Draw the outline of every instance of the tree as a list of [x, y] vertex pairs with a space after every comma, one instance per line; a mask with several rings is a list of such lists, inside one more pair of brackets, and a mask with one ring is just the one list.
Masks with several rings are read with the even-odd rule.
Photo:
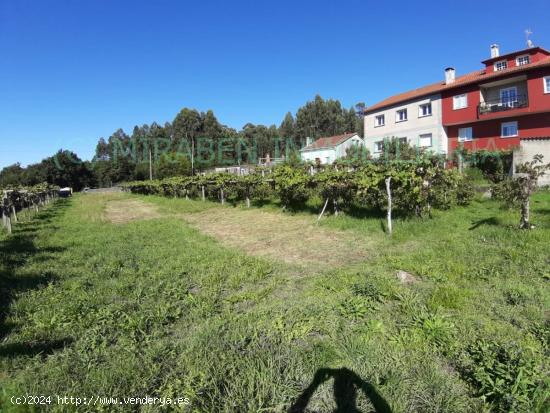
[[296, 124], [294, 118], [290, 112], [287, 112], [278, 130], [280, 136], [284, 139], [292, 139], [296, 144], [300, 145], [302, 143], [295, 140], [295, 132]]
[[95, 159], [100, 160], [106, 160], [110, 159], [110, 150], [109, 146], [103, 137], [101, 137], [98, 142], [96, 146], [95, 157]]
[[509, 205], [519, 206], [521, 215], [519, 228], [523, 229], [531, 229], [530, 216], [530, 198], [537, 188], [538, 179], [546, 173], [550, 168], [550, 164], [543, 164], [543, 156], [539, 154], [534, 156], [532, 161], [517, 165], [515, 175], [504, 179], [492, 188], [493, 194], [498, 198], [502, 199]]
[[364, 113], [366, 106], [364, 102], [360, 102], [355, 105], [356, 123], [356, 125], [355, 132], [359, 134], [363, 139], [364, 137]]
[[277, 155], [281, 156], [280, 152], [281, 150], [281, 142], [278, 141], [279, 136], [278, 131], [275, 125], [268, 127], [261, 125], [255, 125], [251, 123], [247, 123], [243, 128], [239, 134], [245, 144], [249, 148], [256, 148], [257, 156], [264, 159], [269, 153], [272, 158], [276, 156], [275, 152], [279, 152]]
[[183, 108], [177, 115], [172, 124], [172, 131], [173, 137], [172, 146], [178, 153], [187, 152], [187, 148], [190, 148], [191, 154], [192, 172], [194, 175], [194, 163], [196, 148], [195, 150], [196, 139], [202, 129], [203, 124], [201, 115], [196, 109]]
[[358, 167], [364, 164], [372, 159], [370, 151], [362, 144], [350, 146], [346, 151], [346, 155], [342, 158], [338, 159], [334, 162], [337, 165], [345, 166]]
[[324, 100], [321, 96], [317, 95], [313, 101], [309, 101], [305, 105], [298, 109], [296, 116], [296, 135], [301, 139], [305, 139], [305, 137], [310, 137], [315, 139], [325, 136], [331, 136], [351, 131], [345, 129], [349, 126], [349, 118], [346, 124], [346, 117], [349, 117], [349, 112], [342, 108], [339, 100]]
[[344, 127], [344, 132], [353, 132], [358, 133], [362, 137], [362, 129], [360, 119], [357, 114], [353, 106], [348, 110], [343, 109], [343, 113], [345, 122]]
[[91, 165], [91, 169], [93, 173], [95, 183], [100, 187], [110, 187], [114, 181], [113, 174], [113, 163], [109, 160], [96, 160], [95, 158]]
[[177, 176], [183, 176], [190, 175], [191, 171], [191, 167], [189, 159], [183, 155], [179, 155], [175, 153], [168, 154], [162, 154], [156, 164], [156, 171], [155, 175], [156, 179], [160, 179]]
[[219, 123], [212, 110], [208, 110], [205, 114], [202, 115], [202, 119], [201, 132], [204, 137], [211, 139], [215, 141], [223, 137], [223, 126]]
[[93, 183], [93, 175], [88, 164], [83, 162], [76, 154], [70, 151], [61, 149], [53, 156], [45, 159], [41, 162], [40, 167], [46, 173], [46, 182], [63, 187], [70, 187], [77, 191]]
[[412, 160], [416, 159], [420, 156], [421, 152], [419, 148], [411, 146], [407, 141], [403, 141], [396, 137], [392, 137], [383, 141], [383, 149], [382, 151], [383, 155], [378, 159], [383, 162], [398, 160]]
[[25, 170], [23, 175], [23, 179], [21, 183], [26, 186], [32, 186], [40, 184], [48, 181], [47, 170], [45, 167], [43, 162], [40, 163], [32, 164], [28, 166]]
[[0, 171], [0, 187], [15, 186], [21, 185], [23, 182], [23, 177], [25, 169], [21, 167], [20, 163], [15, 163], [15, 164], [8, 166], [4, 168]]

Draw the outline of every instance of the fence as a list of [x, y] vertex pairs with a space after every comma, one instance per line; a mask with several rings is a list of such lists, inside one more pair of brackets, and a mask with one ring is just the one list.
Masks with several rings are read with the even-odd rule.
[[48, 204], [58, 197], [58, 188], [47, 186], [41, 186], [38, 188], [2, 190], [2, 226], [10, 235], [12, 232], [12, 225], [18, 222], [18, 214], [25, 210], [38, 212], [40, 208]]

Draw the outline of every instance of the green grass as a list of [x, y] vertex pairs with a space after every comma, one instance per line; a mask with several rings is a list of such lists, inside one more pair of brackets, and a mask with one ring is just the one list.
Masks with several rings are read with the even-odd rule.
[[[433, 219], [396, 219], [391, 240], [383, 232], [383, 218], [346, 215], [322, 220], [324, 228], [361, 233], [377, 245], [367, 261], [308, 273], [277, 262], [255, 258], [226, 247], [185, 224], [178, 214], [220, 207], [210, 202], [139, 197], [156, 205], [165, 217], [115, 226], [101, 220], [104, 207], [111, 195], [87, 195], [61, 201], [31, 220], [15, 225], [13, 236], [0, 235], [0, 311], [0, 411], [31, 411], [30, 406], [12, 406], [10, 396], [21, 394], [118, 397], [189, 397], [191, 406], [163, 407], [168, 411], [219, 412], [285, 412], [311, 383], [316, 390], [309, 400], [308, 411], [332, 412], [338, 403], [354, 400], [351, 382], [360, 387], [356, 401], [359, 411], [399, 412], [542, 411], [548, 410], [550, 274], [550, 193], [538, 193], [533, 200], [534, 231], [517, 231], [518, 216], [489, 200], [478, 200], [468, 207], [436, 212]], [[54, 406], [55, 411], [159, 411], [160, 406]], [[402, 285], [394, 275], [400, 269], [418, 276], [418, 283]], [[319, 370], [336, 379], [321, 383]], [[297, 214], [312, 216], [317, 204]], [[261, 209], [278, 213], [276, 206], [266, 205]]]

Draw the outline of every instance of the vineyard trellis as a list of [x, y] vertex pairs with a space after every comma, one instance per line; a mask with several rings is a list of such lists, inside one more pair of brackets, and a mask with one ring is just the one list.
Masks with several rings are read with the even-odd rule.
[[371, 208], [387, 212], [388, 224], [388, 233], [391, 233], [391, 222], [392, 212], [420, 216], [431, 216], [432, 208], [446, 209], [454, 205], [465, 205], [474, 197], [472, 187], [457, 170], [445, 168], [443, 164], [432, 157], [413, 161], [371, 162], [358, 167], [339, 168], [335, 166], [317, 167], [317, 173], [311, 174], [311, 165], [293, 166], [286, 164], [279, 165], [272, 171], [258, 170], [248, 175], [240, 176], [224, 173], [214, 173], [207, 175], [168, 178], [163, 180], [131, 182], [123, 185], [124, 189], [132, 193], [191, 198], [216, 199], [223, 204], [229, 200], [233, 202], [245, 202], [246, 207], [251, 207], [251, 198], [265, 197], [266, 192], [279, 198], [284, 211], [304, 204], [312, 196], [320, 197], [324, 206], [318, 219], [320, 220], [328, 206], [332, 203], [334, 214], [338, 215], [342, 208], [350, 207], [354, 203]]
[[38, 212], [41, 207], [46, 205], [58, 197], [59, 187], [47, 184], [41, 184], [30, 187], [22, 187], [2, 189], [2, 223], [3, 227], [8, 233], [12, 234], [12, 225], [19, 220], [18, 215], [21, 211], [28, 210]]

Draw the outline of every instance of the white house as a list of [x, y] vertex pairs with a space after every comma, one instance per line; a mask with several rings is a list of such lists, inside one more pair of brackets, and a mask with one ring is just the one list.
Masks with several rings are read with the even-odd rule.
[[383, 141], [393, 137], [399, 138], [413, 146], [417, 146], [438, 153], [447, 153], [447, 135], [442, 123], [442, 102], [440, 94], [416, 97], [409, 92], [400, 95], [394, 96], [365, 109], [364, 124], [365, 145], [375, 158], [381, 154]]
[[348, 148], [355, 146], [365, 145], [360, 136], [356, 133], [348, 133], [346, 134], [328, 137], [323, 137], [318, 139], [314, 142], [310, 142], [310, 138], [307, 138], [307, 145], [300, 150], [302, 160], [307, 161], [318, 162], [322, 164], [331, 164], [337, 159], [345, 156]]

